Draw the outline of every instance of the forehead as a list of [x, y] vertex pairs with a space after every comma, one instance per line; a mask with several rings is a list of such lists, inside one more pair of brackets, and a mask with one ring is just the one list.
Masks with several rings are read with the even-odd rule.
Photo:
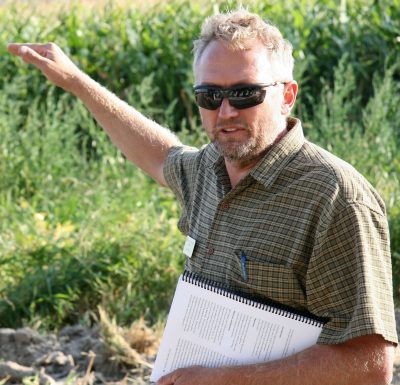
[[216, 41], [212, 41], [206, 46], [195, 67], [195, 76], [196, 84], [214, 84], [222, 86], [227, 86], [240, 83], [254, 83], [267, 82], [272, 80], [271, 72], [266, 49], [261, 43], [256, 41], [249, 43], [246, 49], [242, 50], [232, 50], [220, 42]]

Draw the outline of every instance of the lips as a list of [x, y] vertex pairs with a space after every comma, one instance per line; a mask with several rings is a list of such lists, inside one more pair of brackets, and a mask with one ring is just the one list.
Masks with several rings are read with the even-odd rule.
[[224, 132], [234, 132], [239, 130], [241, 129], [233, 128], [226, 128], [221, 130]]
[[240, 126], [228, 126], [226, 127], [218, 127], [218, 131], [220, 132], [227, 133], [232, 133], [241, 131], [245, 131], [246, 129], [244, 127]]

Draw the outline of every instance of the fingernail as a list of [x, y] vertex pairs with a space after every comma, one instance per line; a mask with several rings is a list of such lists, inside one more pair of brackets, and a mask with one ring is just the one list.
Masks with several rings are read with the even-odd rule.
[[28, 52], [28, 48], [25, 46], [21, 46], [19, 50], [19, 53], [23, 55], [27, 53]]

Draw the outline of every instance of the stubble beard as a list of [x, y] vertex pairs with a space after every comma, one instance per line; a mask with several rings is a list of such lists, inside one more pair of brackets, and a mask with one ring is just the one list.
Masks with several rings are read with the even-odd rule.
[[[247, 140], [243, 142], [240, 142], [234, 139], [230, 141], [231, 140], [220, 141], [218, 138], [218, 134], [212, 141], [215, 146], [221, 155], [227, 160], [238, 164], [244, 166], [257, 160], [262, 158], [265, 154], [273, 145], [277, 138], [286, 128], [286, 118], [282, 117], [277, 118], [277, 119], [259, 122], [255, 128], [256, 136], [249, 136]], [[246, 127], [248, 134], [250, 130]]]
[[246, 142], [242, 143], [234, 140], [230, 141], [226, 141], [222, 142], [217, 139], [216, 138], [213, 142], [215, 146], [221, 155], [227, 160], [235, 162], [244, 162], [254, 158], [259, 152], [257, 141], [255, 137], [250, 137]]

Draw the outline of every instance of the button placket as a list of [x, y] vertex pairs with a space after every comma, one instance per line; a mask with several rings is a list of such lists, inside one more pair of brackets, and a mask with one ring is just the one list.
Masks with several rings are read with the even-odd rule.
[[[225, 202], [220, 202], [220, 204], [219, 204], [215, 214], [213, 224], [212, 224], [210, 233], [212, 234], [212, 230], [215, 225], [215, 221], [218, 220], [216, 221], [220, 220], [221, 216], [221, 212], [227, 211], [230, 209], [230, 205], [229, 202]], [[209, 246], [207, 249], [207, 255], [210, 256], [214, 255], [216, 250], [213, 247]], [[209, 239], [209, 245], [211, 244], [212, 240], [213, 239]]]

